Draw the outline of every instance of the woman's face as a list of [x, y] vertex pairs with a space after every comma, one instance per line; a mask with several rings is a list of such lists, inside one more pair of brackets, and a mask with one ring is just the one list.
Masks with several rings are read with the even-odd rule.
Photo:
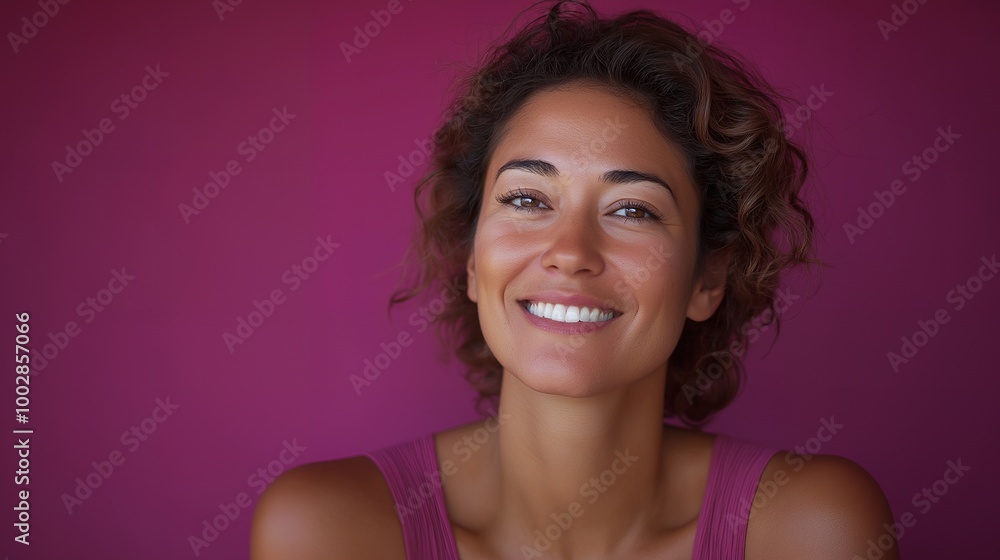
[[695, 276], [699, 208], [696, 187], [686, 167], [682, 150], [659, 134], [648, 111], [600, 87], [577, 83], [535, 93], [511, 119], [488, 164], [483, 201], [468, 266], [470, 299], [477, 302], [480, 322], [488, 346], [506, 371], [531, 388], [544, 393], [580, 396], [599, 394], [664, 370], [679, 337], [686, 317], [700, 322], [712, 315], [722, 298], [722, 286], [710, 287]]

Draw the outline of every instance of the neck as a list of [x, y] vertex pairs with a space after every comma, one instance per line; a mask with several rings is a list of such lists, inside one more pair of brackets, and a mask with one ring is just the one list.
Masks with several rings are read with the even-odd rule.
[[603, 557], [617, 548], [634, 541], [655, 510], [660, 481], [663, 431], [665, 369], [620, 389], [597, 396], [579, 398], [545, 394], [530, 389], [513, 376], [504, 372], [499, 413], [504, 420], [498, 431], [496, 468], [501, 490], [497, 526], [504, 542], [515, 543], [522, 558], [562, 558]]

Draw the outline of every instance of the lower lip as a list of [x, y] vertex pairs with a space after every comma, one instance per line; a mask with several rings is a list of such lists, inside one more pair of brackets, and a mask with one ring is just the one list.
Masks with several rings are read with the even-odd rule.
[[518, 305], [522, 310], [527, 319], [537, 327], [543, 330], [559, 334], [575, 335], [586, 335], [597, 331], [605, 327], [619, 316], [607, 320], [595, 322], [587, 322], [565, 323], [548, 319], [531, 314], [524, 305], [518, 302]]

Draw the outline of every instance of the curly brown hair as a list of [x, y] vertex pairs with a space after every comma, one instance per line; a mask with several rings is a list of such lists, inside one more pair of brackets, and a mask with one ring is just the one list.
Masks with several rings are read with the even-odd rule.
[[[446, 121], [435, 133], [429, 171], [418, 181], [413, 198], [421, 225], [402, 264], [417, 267], [409, 286], [393, 292], [388, 309], [434, 287], [452, 284], [464, 289], [467, 279], [466, 262], [473, 245], [489, 159], [505, 124], [534, 92], [576, 80], [594, 80], [648, 105], [660, 132], [682, 149], [698, 189], [701, 206], [697, 268], [701, 272], [706, 256], [721, 250], [728, 260], [725, 296], [714, 315], [701, 323], [687, 319], [679, 340], [669, 359], [664, 414], [694, 426], [705, 421], [735, 398], [743, 376], [742, 351], [733, 356], [733, 349], [745, 346], [749, 321], [780, 326], [780, 313], [775, 312], [776, 293], [783, 270], [798, 264], [812, 265], [814, 219], [798, 198], [809, 169], [804, 149], [790, 141], [784, 129], [779, 95], [745, 58], [699, 39], [683, 27], [646, 9], [603, 20], [587, 2], [559, 1], [487, 53], [479, 67], [458, 81], [458, 94], [448, 110]], [[484, 341], [476, 305], [464, 293], [448, 302], [436, 319], [439, 335], [466, 366], [466, 378], [479, 393], [478, 405], [495, 404], [504, 370]], [[715, 372], [708, 377], [701, 369], [715, 361]]]

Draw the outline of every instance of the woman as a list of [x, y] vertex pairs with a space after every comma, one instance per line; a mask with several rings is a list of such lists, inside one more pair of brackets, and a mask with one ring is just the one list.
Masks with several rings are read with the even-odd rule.
[[[554, 558], [864, 558], [893, 521], [881, 488], [861, 467], [838, 457], [793, 455], [730, 438], [664, 424], [667, 417], [698, 425], [731, 401], [737, 390], [747, 323], [773, 321], [779, 274], [789, 266], [811, 263], [813, 220], [797, 196], [808, 172], [804, 154], [784, 136], [776, 94], [742, 59], [701, 42], [675, 24], [643, 10], [603, 21], [585, 4], [560, 2], [489, 54], [436, 137], [432, 168], [416, 188], [422, 231], [415, 245], [421, 273], [414, 287], [396, 294], [393, 304], [458, 278], [466, 297], [454, 298], [439, 319], [490, 413], [485, 420], [357, 457], [299, 467], [278, 478], [262, 497], [255, 515], [251, 552], [254, 559], [345, 558]], [[895, 545], [877, 548], [881, 558], [897, 558]]]

